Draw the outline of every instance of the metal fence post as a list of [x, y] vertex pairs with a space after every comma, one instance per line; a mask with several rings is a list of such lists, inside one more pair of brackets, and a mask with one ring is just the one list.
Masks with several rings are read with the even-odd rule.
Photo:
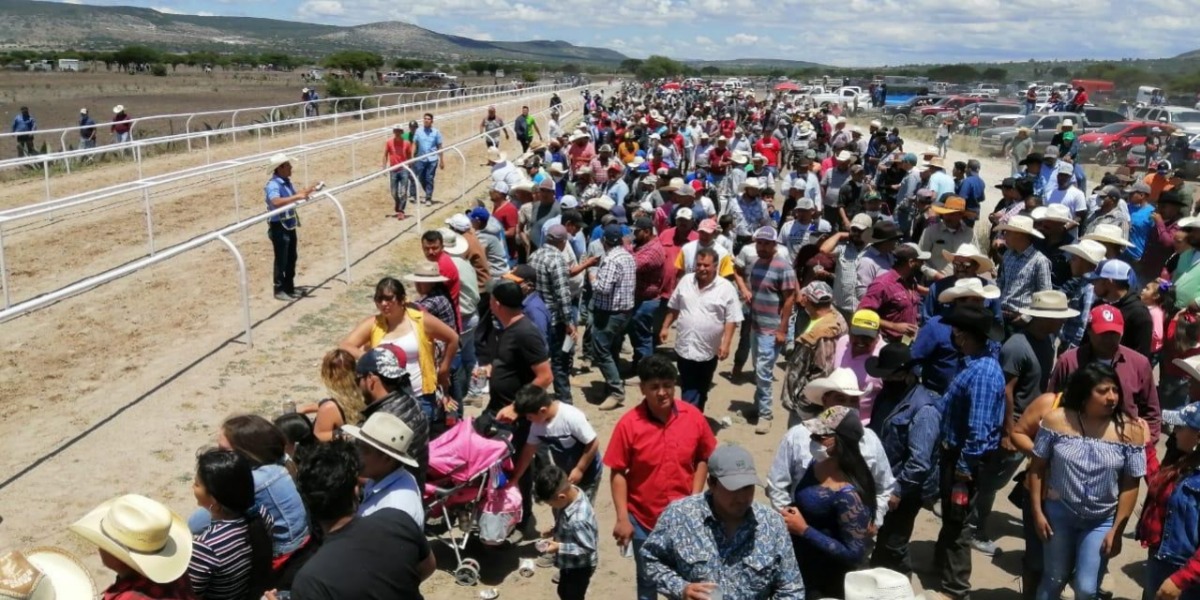
[[0, 287], [3, 287], [3, 292], [5, 308], [11, 307], [11, 299], [10, 288], [4, 250], [3, 229], [3, 222], [0, 220]]
[[144, 207], [147, 225], [149, 249], [149, 255], [153, 256], [156, 252], [155, 247], [153, 228], [151, 203], [148, 188], [143, 187], [143, 193]]
[[44, 178], [45, 196], [47, 201], [51, 200], [50, 180], [49, 173], [49, 169], [48, 158], [44, 157], [42, 162]]
[[185, 122], [186, 146], [187, 145], [188, 152], [192, 151], [190, 124], [192, 119], [196, 116], [195, 113], [191, 114]]
[[236, 120], [240, 109], [234, 111], [232, 116], [230, 125], [232, 137], [232, 141], [236, 142], [236, 131], [237, 125]]
[[237, 173], [235, 170], [233, 180], [235, 203], [235, 218], [239, 221], [241, 221], [240, 214], [240, 193], [239, 178]]
[[218, 241], [222, 242], [230, 251], [234, 256], [239, 272], [239, 281], [242, 300], [244, 325], [247, 345], [253, 347], [252, 334], [252, 322], [249, 299], [248, 282], [247, 272], [244, 260], [240, 252], [236, 247], [224, 234], [217, 236]]
[[448, 149], [454, 151], [459, 156], [462, 161], [463, 172], [460, 177], [460, 190], [459, 199], [464, 198], [467, 191], [467, 162], [463, 153], [455, 146], [450, 146]]
[[322, 193], [328, 197], [335, 207], [339, 215], [342, 229], [342, 237], [344, 257], [345, 261], [344, 266], [344, 280], [348, 287], [351, 283], [351, 272], [350, 274], [351, 263], [349, 245], [348, 224], [344, 209], [341, 203], [335, 196], [328, 192]]

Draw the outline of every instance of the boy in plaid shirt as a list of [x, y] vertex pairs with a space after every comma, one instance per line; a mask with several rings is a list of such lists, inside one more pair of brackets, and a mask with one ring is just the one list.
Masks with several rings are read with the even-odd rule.
[[565, 472], [555, 465], [548, 465], [537, 473], [534, 484], [534, 492], [536, 500], [551, 507], [556, 521], [553, 533], [553, 541], [549, 541], [541, 550], [555, 556], [555, 565], [559, 568], [558, 595], [561, 600], [583, 600], [597, 564], [598, 524], [594, 511], [586, 495], [576, 486], [570, 483]]

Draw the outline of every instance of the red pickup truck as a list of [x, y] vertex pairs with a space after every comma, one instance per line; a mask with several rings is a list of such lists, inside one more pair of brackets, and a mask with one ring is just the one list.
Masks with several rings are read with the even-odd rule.
[[984, 98], [968, 96], [950, 96], [933, 105], [923, 107], [915, 111], [914, 119], [920, 126], [932, 128], [937, 127], [943, 113], [948, 113], [948, 116], [956, 116], [958, 110], [969, 105], [985, 101]]

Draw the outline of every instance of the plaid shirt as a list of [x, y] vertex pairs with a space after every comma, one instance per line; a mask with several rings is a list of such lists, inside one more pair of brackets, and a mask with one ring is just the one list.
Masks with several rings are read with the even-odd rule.
[[559, 546], [555, 559], [555, 566], [560, 569], [577, 569], [594, 568], [598, 562], [598, 523], [594, 510], [585, 494], [577, 487], [573, 486], [577, 496], [573, 502], [562, 509], [553, 511], [556, 522], [554, 530], [554, 537]]
[[571, 323], [571, 293], [569, 283], [569, 272], [567, 260], [563, 253], [547, 243], [531, 254], [527, 263], [536, 270], [536, 288], [549, 310], [553, 327]]
[[1006, 403], [1005, 377], [998, 361], [988, 349], [980, 355], [964, 357], [965, 368], [954, 377], [941, 400], [943, 418], [941, 427], [942, 439], [946, 447], [958, 449], [962, 452], [955, 469], [964, 473], [970, 473], [972, 467], [977, 467], [984, 455], [998, 448], [1003, 429]]
[[1011, 249], [1006, 252], [1002, 261], [998, 281], [1001, 292], [1001, 308], [1005, 311], [1015, 311], [1029, 306], [1034, 292], [1052, 289], [1050, 261], [1032, 245], [1018, 253]]
[[634, 292], [637, 268], [635, 260], [622, 245], [609, 250], [602, 259], [593, 286], [593, 309], [611, 312], [622, 312], [631, 310], [634, 306]]
[[635, 248], [633, 255], [635, 260], [636, 270], [635, 300], [652, 300], [657, 298], [661, 293], [666, 260], [665, 251], [660, 241], [655, 237]]

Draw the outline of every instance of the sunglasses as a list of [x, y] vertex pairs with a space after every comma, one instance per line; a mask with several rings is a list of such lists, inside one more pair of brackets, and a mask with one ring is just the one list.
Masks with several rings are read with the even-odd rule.
[[374, 296], [374, 302], [377, 303], [389, 302], [394, 303], [397, 299], [395, 295], [389, 295], [379, 294]]

